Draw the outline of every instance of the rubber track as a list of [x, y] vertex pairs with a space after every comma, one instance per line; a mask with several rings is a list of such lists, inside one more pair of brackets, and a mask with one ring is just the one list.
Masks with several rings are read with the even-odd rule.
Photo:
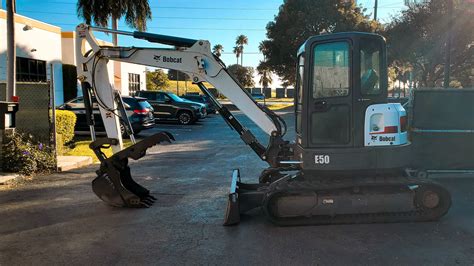
[[[378, 177], [366, 178], [355, 177], [357, 178], [326, 179], [306, 181], [302, 180], [300, 175], [294, 179], [275, 186], [268, 191], [263, 206], [263, 210], [272, 223], [282, 226], [308, 225], [331, 224], [377, 223], [416, 222], [421, 222], [437, 220], [448, 212], [451, 205], [451, 197], [448, 191], [439, 184], [431, 180], [427, 179], [407, 177], [396, 177], [382, 178]], [[270, 204], [279, 195], [289, 192], [308, 191], [327, 191], [331, 190], [358, 187], [383, 187], [392, 186], [396, 188], [404, 187], [413, 185], [417, 185], [414, 202], [421, 192], [426, 189], [434, 190], [440, 194], [440, 204], [435, 209], [428, 209], [418, 205], [413, 211], [405, 212], [375, 213], [365, 214], [344, 214], [332, 216], [324, 215], [319, 216], [303, 217], [280, 218], [273, 216]]]

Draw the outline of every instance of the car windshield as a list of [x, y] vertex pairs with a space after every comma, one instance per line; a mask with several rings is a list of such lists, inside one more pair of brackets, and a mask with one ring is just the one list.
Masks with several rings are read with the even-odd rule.
[[179, 102], [183, 102], [184, 100], [178, 96], [172, 93], [168, 93], [167, 95], [175, 101]]

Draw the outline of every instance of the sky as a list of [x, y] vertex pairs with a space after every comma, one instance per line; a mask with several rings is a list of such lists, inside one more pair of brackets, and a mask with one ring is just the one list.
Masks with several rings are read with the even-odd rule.
[[[230, 1], [202, 0], [149, 0], [152, 11], [152, 20], [147, 23], [149, 32], [195, 39], [203, 39], [211, 41], [211, 45], [220, 44], [224, 46], [224, 52], [221, 58], [228, 65], [236, 63], [236, 58], [232, 51], [235, 44], [236, 36], [243, 34], [248, 37], [249, 43], [244, 49], [243, 65], [256, 67], [263, 56], [258, 50], [259, 43], [266, 38], [265, 26], [277, 15], [279, 6], [284, 2], [280, 0], [267, 0], [263, 1], [247, 0]], [[61, 27], [63, 31], [73, 31], [76, 25], [82, 22], [76, 15], [76, 0], [17, 0], [17, 13], [54, 25]], [[378, 18], [383, 23], [389, 22], [392, 15], [398, 14], [404, 7], [404, 0], [379, 0]], [[119, 45], [126, 46], [148, 46], [157, 45], [127, 37], [119, 37]], [[367, 14], [373, 14], [374, 0], [357, 0], [358, 4], [368, 9]], [[133, 30], [126, 26], [124, 22], [119, 21], [119, 30]], [[110, 41], [111, 35], [95, 34], [98, 38]], [[5, 0], [2, 0], [2, 8], [5, 9]]]

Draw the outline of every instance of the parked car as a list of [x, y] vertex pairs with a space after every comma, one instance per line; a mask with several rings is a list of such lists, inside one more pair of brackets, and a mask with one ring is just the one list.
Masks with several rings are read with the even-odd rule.
[[203, 104], [190, 101], [183, 99], [174, 94], [169, 92], [157, 91], [138, 91], [137, 96], [143, 97], [147, 99], [154, 108], [154, 113], [155, 119], [160, 120], [177, 120], [181, 124], [185, 125], [194, 123], [200, 119], [205, 118], [207, 114], [206, 106]]
[[182, 98], [190, 101], [195, 102], [201, 103], [206, 105], [207, 113], [210, 114], [215, 114], [216, 112], [216, 111], [215, 107], [210, 98], [204, 95], [196, 94], [188, 94], [180, 96]]
[[[155, 120], [153, 113], [153, 107], [147, 102], [145, 98], [138, 97], [122, 96], [128, 117], [132, 126], [134, 133], [137, 134], [143, 130], [154, 128]], [[75, 129], [75, 133], [85, 132], [90, 130], [87, 122], [83, 96], [71, 100], [58, 107], [58, 109], [71, 111], [75, 113], [77, 118]], [[105, 128], [95, 99], [93, 99], [93, 111], [95, 122], [95, 128], [96, 132], [105, 132]], [[121, 125], [122, 134], [126, 133], [125, 132], [123, 125]]]
[[261, 93], [251, 93], [252, 98], [255, 100], [264, 100], [265, 98], [265, 96]]

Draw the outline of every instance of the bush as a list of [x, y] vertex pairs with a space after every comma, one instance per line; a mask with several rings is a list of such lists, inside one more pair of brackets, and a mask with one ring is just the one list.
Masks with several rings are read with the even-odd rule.
[[[56, 110], [56, 130], [57, 134], [60, 134], [61, 136], [58, 140], [57, 144], [59, 147], [59, 145], [63, 146], [73, 140], [74, 136], [74, 130], [76, 122], [77, 117], [76, 116], [73, 112], [65, 110]], [[61, 142], [58, 141], [61, 140]]]
[[38, 143], [34, 141], [32, 136], [17, 132], [5, 137], [8, 141], [3, 146], [3, 170], [13, 172], [17, 172], [23, 175], [31, 175], [37, 173], [47, 173], [55, 170], [56, 166], [56, 160], [52, 149], [41, 143]]

